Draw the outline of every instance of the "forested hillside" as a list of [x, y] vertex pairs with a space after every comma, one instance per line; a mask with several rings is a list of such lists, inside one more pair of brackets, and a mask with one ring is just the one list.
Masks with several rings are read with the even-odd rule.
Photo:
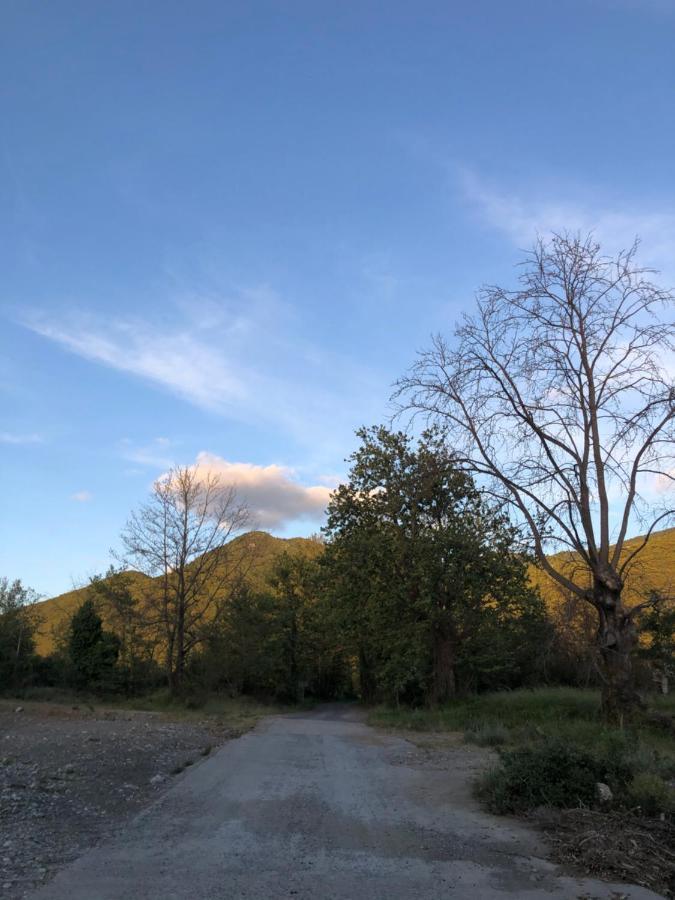
[[[672, 593], [675, 583], [675, 527], [653, 533], [645, 549], [636, 560], [626, 586], [627, 596], [630, 601], [637, 601], [651, 591], [656, 591], [666, 594]], [[530, 567], [530, 578], [539, 588], [547, 604], [557, 605], [560, 598], [560, 590], [542, 570], [536, 567]], [[558, 570], [565, 572], [575, 570], [575, 559], [572, 553], [560, 553], [550, 557], [551, 561]], [[627, 557], [644, 542], [644, 537], [636, 537], [627, 541], [622, 552], [622, 560]]]
[[[298, 537], [289, 539], [276, 538], [265, 532], [256, 531], [245, 534], [231, 541], [231, 552], [240, 553], [244, 550], [255, 549], [246, 577], [248, 583], [256, 590], [264, 587], [279, 556], [284, 553], [308, 559], [315, 558], [322, 550], [322, 544], [315, 540]], [[653, 534], [629, 580], [628, 588], [633, 597], [654, 590], [669, 594], [675, 584], [675, 527]], [[74, 613], [86, 598], [90, 589], [88, 585], [40, 602], [35, 606], [40, 622], [36, 637], [36, 650], [41, 655], [47, 655], [53, 651], [58, 630], [67, 624]], [[566, 599], [560, 590], [540, 568], [530, 565], [529, 572], [531, 580], [539, 589], [552, 615], [561, 615]], [[550, 557], [557, 567], [563, 569], [574, 567], [572, 554], [563, 553]], [[630, 553], [644, 538], [636, 537], [626, 543], [625, 553]], [[132, 572], [131, 577], [141, 591], [146, 576]]]
[[[321, 552], [322, 546], [318, 541], [301, 537], [286, 539], [278, 538], [261, 531], [252, 531], [233, 539], [228, 546], [229, 555], [246, 561], [243, 576], [247, 584], [254, 590], [261, 590], [266, 586], [276, 560], [285, 553], [298, 558], [312, 559]], [[55, 650], [55, 643], [62, 629], [66, 628], [72, 616], [90, 594], [91, 590], [89, 584], [77, 589], [37, 603], [34, 608], [40, 623], [36, 634], [36, 651], [44, 657]], [[129, 576], [133, 593], [139, 597], [148, 578], [140, 573], [130, 572]], [[104, 625], [112, 627], [112, 623], [106, 622], [105, 609], [102, 609]]]

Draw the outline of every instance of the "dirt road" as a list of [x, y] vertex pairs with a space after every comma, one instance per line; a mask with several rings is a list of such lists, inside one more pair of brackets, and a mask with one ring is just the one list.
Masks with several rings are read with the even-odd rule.
[[335, 706], [309, 713], [267, 719], [245, 736], [222, 747], [215, 755], [183, 774], [175, 785], [113, 840], [82, 856], [31, 897], [37, 900], [273, 900], [290, 897], [321, 900], [413, 900], [519, 898], [629, 898], [635, 900], [658, 897], [648, 890], [566, 877], [544, 858], [545, 852], [532, 832], [516, 823], [483, 814], [471, 798], [470, 783], [476, 753], [460, 746], [443, 751], [420, 748], [403, 739], [367, 728], [359, 711]]

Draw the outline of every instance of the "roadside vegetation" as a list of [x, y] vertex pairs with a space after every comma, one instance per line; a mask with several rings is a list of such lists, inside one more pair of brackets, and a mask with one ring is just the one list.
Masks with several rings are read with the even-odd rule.
[[[559, 687], [540, 688], [474, 695], [434, 709], [379, 706], [370, 711], [370, 723], [381, 727], [419, 732], [445, 732], [460, 736], [465, 743], [493, 750], [493, 761], [475, 784], [476, 794], [485, 808], [500, 815], [525, 815], [546, 831], [556, 858], [597, 876], [643, 884], [669, 897], [675, 894], [675, 742], [670, 732], [649, 720], [619, 728], [602, 722], [598, 714], [601, 699], [599, 690]], [[675, 695], [652, 696], [652, 704], [665, 716], [675, 716]]]
[[[620, 728], [602, 723], [598, 717], [599, 691], [557, 687], [494, 693], [471, 697], [436, 709], [375, 708], [370, 715], [371, 723], [381, 726], [419, 731], [460, 732], [467, 743], [497, 749], [497, 761], [477, 787], [479, 795], [492, 811], [502, 814], [527, 812], [543, 806], [570, 808], [581, 806], [621, 807], [652, 816], [671, 816], [675, 811], [675, 744], [670, 733], [648, 722]], [[655, 705], [666, 715], [675, 715], [675, 696], [655, 698]], [[606, 784], [610, 790], [607, 794], [598, 794], [597, 784]]]

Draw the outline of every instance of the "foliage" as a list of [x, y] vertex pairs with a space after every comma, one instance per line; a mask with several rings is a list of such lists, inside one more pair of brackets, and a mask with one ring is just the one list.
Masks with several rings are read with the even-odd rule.
[[26, 587], [18, 580], [11, 582], [3, 577], [0, 581], [0, 686], [15, 688], [25, 683], [31, 674], [35, 663], [34, 638], [37, 622], [34, 607], [37, 597], [31, 589]]
[[[600, 693], [594, 690], [551, 687], [485, 694], [459, 700], [435, 709], [378, 708], [371, 713], [371, 721], [376, 724], [419, 731], [463, 731], [466, 739], [483, 745], [503, 747], [500, 763], [480, 781], [478, 789], [485, 803], [498, 812], [522, 811], [543, 804], [572, 808], [581, 802], [591, 806], [595, 801], [594, 785], [597, 781], [608, 783], [614, 792], [616, 806], [630, 808], [640, 806], [645, 814], [668, 811], [673, 789], [662, 791], [675, 776], [675, 747], [670, 736], [651, 724], [649, 720], [622, 730], [599, 722]], [[655, 704], [664, 714], [675, 713], [675, 696], [656, 698]]]
[[457, 467], [438, 431], [425, 432], [415, 446], [406, 434], [379, 427], [360, 429], [361, 446], [353, 455], [349, 481], [334, 492], [328, 509], [327, 544], [323, 560], [325, 582], [351, 655], [358, 661], [359, 691], [363, 699], [387, 698], [396, 702], [438, 702], [455, 695], [460, 678], [465, 689], [512, 685], [535, 674], [537, 651], [548, 626], [542, 603], [527, 583], [526, 561], [506, 520], [481, 497], [471, 479]]
[[159, 643], [156, 636], [147, 626], [141, 601], [138, 592], [134, 590], [136, 582], [131, 573], [111, 566], [105, 576], [94, 576], [90, 582], [89, 596], [94, 602], [98, 612], [119, 641], [119, 652], [117, 662], [117, 682], [121, 691], [128, 695], [138, 694], [158, 685], [161, 681], [161, 670], [156, 658]]
[[659, 675], [664, 686], [668, 687], [668, 679], [675, 677], [675, 602], [666, 602], [666, 598], [654, 592], [651, 598], [654, 604], [642, 615], [641, 628], [645, 640], [640, 649], [640, 655], [652, 665], [655, 674]]
[[321, 571], [315, 561], [301, 557], [281, 553], [272, 569], [265, 589], [253, 590], [245, 583], [235, 592], [224, 609], [222, 619], [212, 624], [204, 649], [193, 670], [193, 676], [211, 689], [226, 687], [236, 692], [250, 693], [291, 702], [302, 700], [305, 694], [326, 699], [344, 695], [347, 685], [347, 669], [337, 635], [333, 629], [320, 582]]
[[484, 721], [474, 723], [465, 730], [464, 735], [464, 740], [468, 743], [474, 744], [478, 746], [493, 747], [500, 746], [507, 743], [509, 739], [509, 730], [501, 722]]
[[491, 810], [501, 814], [522, 812], [542, 806], [566, 808], [592, 804], [595, 800], [596, 784], [600, 782], [607, 783], [612, 791], [625, 790], [632, 774], [627, 764], [616, 754], [584, 750], [556, 739], [533, 745], [500, 752], [500, 766], [490, 771], [478, 785], [479, 794]]
[[118, 686], [115, 680], [115, 669], [120, 647], [119, 639], [115, 634], [104, 630], [93, 600], [88, 598], [72, 618], [68, 648], [72, 682], [75, 687], [80, 689], [109, 690]]
[[626, 796], [627, 804], [647, 816], [658, 816], [662, 814], [671, 814], [675, 812], [675, 792], [662, 777], [652, 772], [639, 772], [632, 780], [627, 789]]

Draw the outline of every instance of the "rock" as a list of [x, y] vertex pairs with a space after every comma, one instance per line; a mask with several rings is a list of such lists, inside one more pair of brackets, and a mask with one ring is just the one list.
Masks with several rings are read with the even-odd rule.
[[157, 785], [163, 783], [165, 780], [165, 776], [161, 774], [157, 774], [150, 779], [150, 784], [153, 785]]
[[595, 786], [595, 790], [596, 798], [600, 803], [605, 804], [611, 803], [613, 799], [613, 792], [607, 784], [598, 781]]
[[75, 768], [73, 764], [66, 764], [63, 769], [63, 770], [65, 774], [70, 775], [75, 774]]
[[14, 712], [16, 713], [20, 713], [24, 711], [24, 708], [21, 706], [19, 706], [15, 708]]

